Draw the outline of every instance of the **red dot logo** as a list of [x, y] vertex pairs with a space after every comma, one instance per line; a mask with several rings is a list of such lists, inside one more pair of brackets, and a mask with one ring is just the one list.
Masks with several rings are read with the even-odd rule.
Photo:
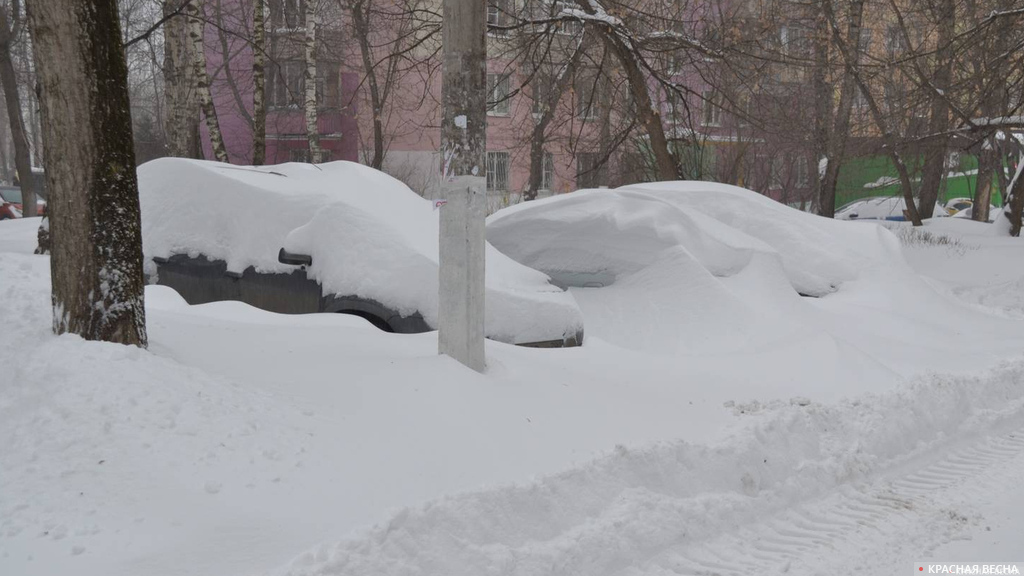
[[919, 571], [923, 571], [923, 567], [919, 567]]

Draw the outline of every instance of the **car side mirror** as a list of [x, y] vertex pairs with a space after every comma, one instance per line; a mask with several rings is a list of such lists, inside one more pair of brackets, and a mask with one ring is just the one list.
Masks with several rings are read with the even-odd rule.
[[283, 248], [281, 248], [278, 257], [278, 261], [283, 264], [299, 266], [308, 266], [312, 264], [312, 257], [308, 255], [292, 253], [287, 251]]

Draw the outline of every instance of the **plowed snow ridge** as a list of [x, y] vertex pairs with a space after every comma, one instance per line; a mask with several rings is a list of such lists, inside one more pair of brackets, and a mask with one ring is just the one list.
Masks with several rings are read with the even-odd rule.
[[[1024, 449], [1024, 432], [1019, 427], [1024, 409], [1024, 359], [1016, 359], [977, 377], [926, 375], [893, 392], [829, 406], [775, 404], [750, 417], [759, 419], [752, 431], [716, 446], [696, 446], [680, 441], [642, 450], [620, 449], [608, 457], [532, 484], [445, 498], [401, 513], [362, 536], [304, 553], [285, 572], [290, 575], [397, 574], [720, 574], [781, 573], [805, 559], [810, 563], [824, 551], [833, 557], [852, 532], [875, 531], [883, 538], [896, 521], [948, 487], [982, 478], [990, 466], [1018, 458]], [[967, 520], [951, 511], [947, 516], [954, 525]]]

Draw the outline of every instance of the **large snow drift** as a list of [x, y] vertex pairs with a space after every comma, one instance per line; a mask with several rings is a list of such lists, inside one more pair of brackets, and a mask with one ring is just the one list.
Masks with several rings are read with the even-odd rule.
[[[406, 316], [419, 311], [430, 326], [437, 326], [439, 217], [431, 202], [421, 198], [401, 182], [381, 172], [348, 161], [316, 165], [294, 163], [256, 168], [231, 166], [220, 163], [168, 158], [152, 161], [139, 168], [144, 248], [147, 260], [179, 254], [200, 255], [226, 262], [228, 271], [241, 272], [251, 266], [262, 273], [290, 273], [295, 267], [277, 262], [279, 248], [313, 256], [307, 275], [321, 283], [324, 293], [372, 299]], [[489, 246], [487, 250], [487, 337], [508, 342], [537, 342], [572, 336], [582, 330], [582, 317], [571, 295], [548, 283], [546, 276], [515, 262]]]

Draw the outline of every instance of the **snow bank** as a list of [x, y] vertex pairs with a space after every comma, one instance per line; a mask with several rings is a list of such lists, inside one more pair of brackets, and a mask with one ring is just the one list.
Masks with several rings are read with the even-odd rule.
[[[438, 247], [439, 217], [432, 204], [389, 175], [345, 161], [316, 165], [294, 163], [254, 168], [183, 159], [159, 159], [139, 167], [144, 249], [147, 260], [177, 254], [200, 255], [226, 261], [228, 271], [241, 272], [250, 266], [263, 273], [289, 273], [296, 267], [277, 262], [279, 248], [314, 257], [306, 274], [321, 283], [324, 293], [373, 299], [405, 315], [419, 311], [430, 326], [437, 325]], [[487, 257], [487, 337], [509, 342], [535, 342], [573, 336], [582, 330], [582, 317], [571, 295], [549, 284], [546, 276], [517, 263], [488, 246]]]

